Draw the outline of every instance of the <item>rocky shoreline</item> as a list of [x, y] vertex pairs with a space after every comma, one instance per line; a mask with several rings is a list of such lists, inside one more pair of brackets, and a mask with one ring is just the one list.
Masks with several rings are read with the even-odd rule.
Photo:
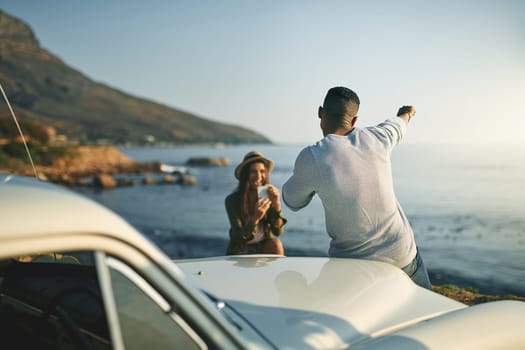
[[[168, 166], [160, 162], [138, 162], [125, 156], [115, 146], [79, 146], [69, 148], [69, 154], [53, 160], [52, 164], [46, 166], [36, 165], [34, 170], [30, 165], [17, 172], [29, 176], [33, 176], [35, 171], [39, 179], [67, 186], [90, 186], [98, 188], [107, 189], [124, 186], [167, 184], [194, 185], [198, 180], [193, 176], [179, 167]], [[226, 158], [213, 158], [201, 157], [189, 159], [186, 164], [193, 167], [206, 166], [225, 166], [231, 162]]]

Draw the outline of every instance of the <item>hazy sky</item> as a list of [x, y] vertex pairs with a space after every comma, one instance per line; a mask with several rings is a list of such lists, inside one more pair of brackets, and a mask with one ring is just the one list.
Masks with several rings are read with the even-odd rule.
[[258, 131], [278, 143], [312, 143], [322, 137], [316, 112], [328, 88], [338, 85], [350, 86], [361, 98], [358, 126], [372, 125], [394, 115], [400, 105], [414, 104], [418, 112], [412, 121], [405, 143], [525, 143], [525, 0], [382, 1], [317, 1], [211, 0], [207, 1], [69, 0], [0, 0], [0, 9], [23, 20], [33, 28], [42, 46], [91, 78], [136, 96], [143, 97], [214, 120], [243, 126]]

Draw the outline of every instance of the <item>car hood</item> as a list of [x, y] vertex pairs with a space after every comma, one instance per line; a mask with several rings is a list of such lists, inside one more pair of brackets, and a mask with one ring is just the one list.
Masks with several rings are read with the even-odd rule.
[[325, 349], [344, 348], [361, 341], [391, 332], [426, 319], [465, 307], [465, 305], [415, 285], [403, 271], [386, 263], [362, 260], [313, 257], [285, 257], [252, 255], [201, 259], [175, 260], [189, 282], [224, 301], [239, 313], [278, 348]]

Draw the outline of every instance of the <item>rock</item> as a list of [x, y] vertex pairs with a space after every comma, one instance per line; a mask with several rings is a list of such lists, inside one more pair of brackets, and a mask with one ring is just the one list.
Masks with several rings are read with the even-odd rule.
[[77, 186], [81, 186], [85, 187], [89, 186], [93, 186], [93, 178], [91, 177], [80, 177], [76, 179], [75, 185]]
[[196, 177], [192, 176], [182, 176], [179, 181], [180, 184], [185, 185], [194, 185], [198, 182], [197, 181]]
[[144, 185], [154, 185], [156, 182], [154, 178], [147, 176], [143, 178], [142, 183]]
[[119, 187], [132, 186], [136, 186], [138, 181], [127, 178], [123, 177], [125, 178], [119, 178], [117, 181]]
[[170, 175], [166, 175], [162, 178], [161, 183], [166, 184], [175, 184], [177, 182], [174, 176]]
[[200, 157], [194, 157], [189, 159], [186, 163], [187, 165], [194, 166], [226, 166], [230, 164], [231, 162], [228, 158], [224, 157], [220, 158]]
[[95, 176], [94, 175], [93, 184], [94, 186], [100, 188], [105, 189], [114, 188], [117, 186], [117, 182], [115, 178], [113, 176], [105, 174], [99, 174]]
[[128, 170], [137, 167], [137, 162], [125, 156], [119, 152], [118, 148], [111, 146], [81, 146], [77, 147], [71, 148], [70, 155], [55, 160], [53, 166], [55, 170], [61, 170], [70, 173], [100, 172], [109, 173], [125, 172]]

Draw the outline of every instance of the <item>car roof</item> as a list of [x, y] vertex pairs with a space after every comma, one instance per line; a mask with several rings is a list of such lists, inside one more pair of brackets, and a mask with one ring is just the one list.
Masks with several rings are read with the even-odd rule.
[[21, 238], [25, 235], [54, 234], [61, 234], [65, 235], [80, 232], [101, 233], [121, 236], [125, 234], [128, 239], [141, 236], [138, 231], [118, 215], [100, 204], [69, 189], [30, 177], [0, 173], [0, 240], [12, 237]]

